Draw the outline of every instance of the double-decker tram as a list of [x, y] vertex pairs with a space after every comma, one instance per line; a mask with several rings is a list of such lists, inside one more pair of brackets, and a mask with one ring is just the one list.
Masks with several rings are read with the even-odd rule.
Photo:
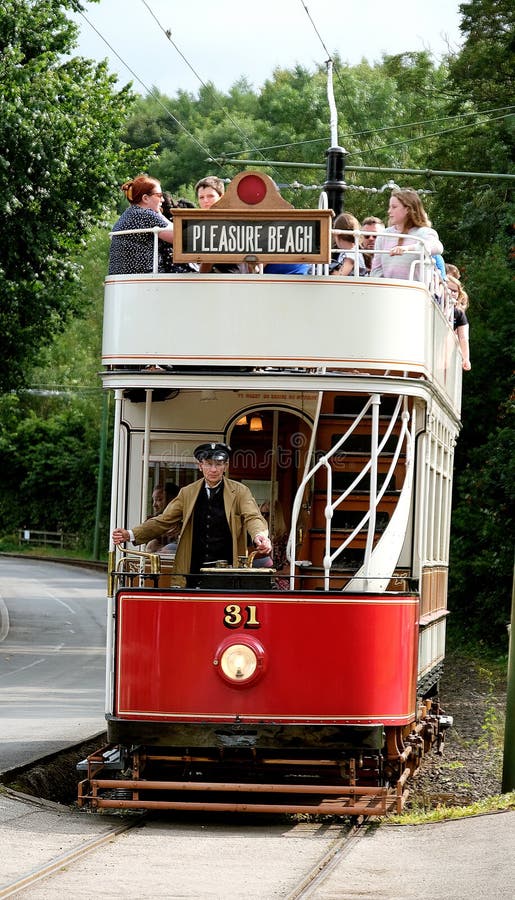
[[[461, 355], [446, 309], [435, 301], [431, 287], [432, 267], [422, 242], [407, 280], [329, 275], [332, 214], [328, 209], [298, 210], [286, 202], [267, 175], [243, 171], [212, 210], [180, 209], [174, 217], [174, 259], [199, 263], [199, 273], [115, 275], [106, 278], [103, 349], [103, 384], [115, 397], [111, 528], [129, 528], [149, 517], [152, 491], [171, 482], [182, 489], [200, 476], [193, 450], [205, 441], [231, 445], [229, 477], [248, 486], [259, 505], [268, 504], [274, 567], [257, 569], [255, 554], [205, 568], [193, 587], [170, 554], [148, 553], [130, 543], [111, 549], [109, 562], [106, 709], [108, 743], [87, 759], [87, 776], [79, 787], [79, 804], [91, 807], [201, 809], [379, 815], [402, 808], [409, 779], [433, 744], [439, 750], [449, 721], [438, 705], [438, 682], [444, 658], [453, 450], [460, 424]], [[266, 271], [269, 263], [310, 265], [310, 273]]]

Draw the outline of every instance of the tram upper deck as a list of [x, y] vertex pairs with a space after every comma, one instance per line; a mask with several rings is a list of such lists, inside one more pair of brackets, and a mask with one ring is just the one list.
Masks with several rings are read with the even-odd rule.
[[212, 376], [223, 373], [227, 366], [261, 370], [281, 369], [329, 371], [333, 374], [356, 374], [362, 372], [430, 380], [459, 415], [461, 387], [461, 360], [456, 340], [448, 323], [423, 283], [382, 279], [324, 276], [248, 275], [147, 275], [109, 276], [106, 281], [102, 362], [111, 369], [155, 365], [199, 369], [210, 366]]
[[[282, 203], [288, 208], [260, 210], [260, 203], [247, 209], [238, 197], [233, 205], [229, 188], [224, 210], [196, 210], [178, 210], [174, 223], [174, 256], [190, 262], [207, 263], [219, 260], [249, 263], [250, 273], [165, 274], [156, 273], [110, 275], [106, 277], [102, 358], [106, 387], [150, 386], [205, 382], [222, 387], [229, 376], [233, 381], [251, 377], [256, 386], [287, 372], [292, 381], [309, 376], [311, 390], [331, 389], [344, 376], [381, 378], [425, 383], [459, 419], [461, 391], [461, 355], [448, 317], [433, 298], [430, 282], [431, 262], [422, 243], [414, 256], [410, 280], [328, 275], [331, 211], [294, 210], [276, 194], [275, 204]], [[300, 230], [300, 221], [310, 239], [279, 255], [256, 252], [258, 235], [287, 227]], [[314, 262], [312, 275], [264, 274], [253, 270], [270, 261]], [[225, 254], [213, 255], [213, 235], [245, 236], [251, 243]], [[157, 376], [151, 369], [158, 366], [167, 368]], [[308, 252], [318, 240], [318, 255]], [[277, 226], [287, 217], [292, 226]], [[157, 262], [157, 232], [154, 236]]]

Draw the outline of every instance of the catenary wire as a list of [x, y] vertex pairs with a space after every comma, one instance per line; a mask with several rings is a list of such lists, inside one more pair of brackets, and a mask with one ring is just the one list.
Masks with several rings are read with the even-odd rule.
[[[490, 115], [496, 112], [515, 110], [515, 106], [509, 106], [483, 110], [477, 110], [450, 116], [442, 116], [424, 120], [396, 125], [385, 126], [375, 129], [369, 129], [365, 131], [351, 132], [342, 135], [342, 138], [353, 138], [368, 134], [377, 134], [391, 130], [398, 130], [428, 124], [432, 124], [440, 121], [460, 119], [466, 117], [483, 115]], [[262, 152], [274, 149], [282, 149], [298, 147], [316, 143], [320, 143], [327, 140], [326, 138], [317, 138], [302, 141], [292, 142], [281, 144], [270, 145], [259, 148]], [[232, 151], [226, 155], [228, 159], [233, 156], [238, 156], [239, 153], [246, 152], [245, 148], [236, 151]], [[513, 113], [507, 113], [508, 116]]]
[[[170, 118], [177, 124], [199, 149], [210, 157], [212, 157], [211, 151], [202, 144], [165, 105], [160, 99], [143, 81], [115, 49], [104, 36], [88, 18], [84, 12], [80, 10], [80, 15], [96, 33], [111, 51], [127, 69], [135, 79], [144, 89], [165, 111]], [[219, 162], [218, 164], [222, 169], [223, 167]]]
[[260, 149], [255, 146], [249, 137], [243, 130], [223, 104], [219, 100], [212, 88], [202, 78], [172, 38], [170, 29], [165, 29], [152, 9], [147, 2], [147, 0], [141, 0], [144, 6], [150, 14], [160, 29], [188, 67], [205, 89], [210, 91], [214, 103], [220, 108], [227, 118], [234, 126], [252, 150], [262, 155]]

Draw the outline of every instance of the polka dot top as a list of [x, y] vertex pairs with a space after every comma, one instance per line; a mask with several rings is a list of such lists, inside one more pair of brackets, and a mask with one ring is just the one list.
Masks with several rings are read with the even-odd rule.
[[[152, 272], [153, 262], [154, 233], [129, 234], [111, 238], [109, 269], [109, 274], [132, 274]], [[112, 228], [113, 232], [131, 229], [152, 228], [159, 224], [163, 228], [169, 225], [168, 220], [161, 214], [149, 208], [145, 208], [134, 205], [127, 208]], [[158, 239], [158, 272], [166, 271], [166, 262], [171, 250], [171, 244]]]

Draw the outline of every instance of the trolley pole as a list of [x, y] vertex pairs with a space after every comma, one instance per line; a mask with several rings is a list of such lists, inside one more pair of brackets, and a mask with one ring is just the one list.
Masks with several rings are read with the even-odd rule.
[[347, 151], [340, 146], [333, 146], [326, 152], [327, 162], [326, 181], [323, 186], [328, 198], [328, 208], [333, 210], [336, 216], [343, 211], [344, 205], [345, 177], [345, 159], [347, 155]]
[[100, 523], [101, 517], [104, 475], [109, 411], [109, 392], [104, 390], [102, 394], [102, 415], [100, 441], [98, 473], [97, 482], [97, 492], [93, 546], [93, 559], [98, 561], [99, 555]]
[[515, 790], [515, 649], [514, 640], [515, 618], [515, 565], [512, 589], [512, 598], [511, 621], [509, 641], [507, 688], [507, 697], [505, 731], [502, 785], [502, 792], [506, 793]]

